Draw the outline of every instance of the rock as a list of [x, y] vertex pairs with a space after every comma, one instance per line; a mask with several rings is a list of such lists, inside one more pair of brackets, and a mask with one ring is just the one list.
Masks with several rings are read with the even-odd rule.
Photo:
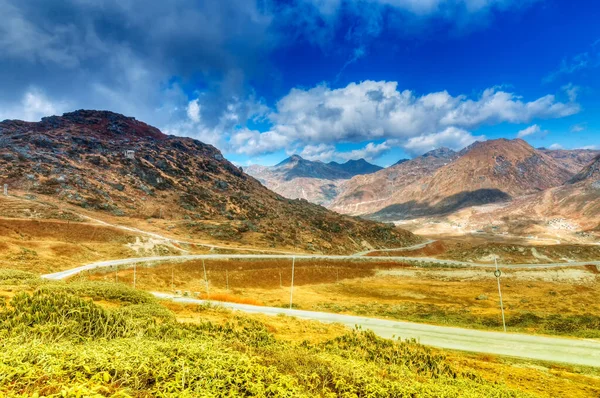
[[488, 296], [484, 294], [480, 294], [477, 298], [476, 296], [476, 300], [482, 301], [483, 300], [488, 300]]

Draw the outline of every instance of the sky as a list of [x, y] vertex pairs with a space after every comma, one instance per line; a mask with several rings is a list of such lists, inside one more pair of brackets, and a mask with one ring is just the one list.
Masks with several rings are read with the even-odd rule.
[[228, 159], [242, 166], [254, 164], [272, 165], [293, 154], [324, 162], [364, 158], [383, 167], [441, 146], [458, 150], [478, 140], [521, 137], [537, 148], [600, 148], [600, 5], [595, 1], [519, 0], [171, 0], [0, 0], [0, 119], [39, 121], [41, 117], [81, 109], [111, 110], [147, 122], [170, 134], [191, 137], [218, 147]]

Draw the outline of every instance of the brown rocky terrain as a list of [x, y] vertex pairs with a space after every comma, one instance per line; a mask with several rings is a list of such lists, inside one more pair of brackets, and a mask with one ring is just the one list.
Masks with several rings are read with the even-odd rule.
[[8, 184], [10, 192], [62, 203], [113, 217], [143, 221], [154, 219], [169, 220], [174, 228], [195, 238], [241, 242], [267, 247], [277, 247], [333, 253], [349, 253], [366, 246], [394, 247], [415, 243], [420, 239], [409, 232], [379, 223], [343, 216], [302, 200], [290, 200], [270, 191], [224, 158], [216, 148], [192, 139], [165, 135], [155, 128], [134, 119], [110, 112], [82, 110], [58, 116], [48, 117], [37, 123], [9, 120], [0, 122], [0, 182]]
[[500, 139], [476, 143], [464, 149], [457, 159], [440, 168], [430, 176], [426, 176], [398, 191], [389, 199], [380, 203], [380, 209], [368, 217], [381, 220], [396, 220], [435, 215], [447, 215], [464, 208], [492, 203], [505, 202], [521, 196], [540, 192], [561, 185], [574, 175], [564, 168], [553, 158], [535, 149], [521, 139], [512, 140]]
[[346, 180], [358, 175], [367, 175], [383, 169], [379, 166], [373, 165], [362, 159], [348, 161], [342, 164], [335, 162], [326, 163], [319, 161], [312, 161], [304, 159], [296, 154], [274, 166], [268, 167], [255, 165], [247, 168], [246, 172], [259, 180], [263, 185], [287, 198], [294, 199], [305, 199], [310, 202], [326, 206], [339, 195], [339, 186]]
[[544, 148], [539, 148], [538, 150], [555, 159], [560, 165], [562, 167], [570, 171], [571, 173], [576, 174], [589, 164], [596, 156], [600, 155], [600, 151], [596, 150], [583, 149], [567, 150], [560, 149], [558, 150], [552, 150]]
[[458, 157], [457, 153], [447, 148], [440, 148], [410, 160], [403, 159], [394, 165], [372, 174], [357, 176], [341, 184], [338, 188], [340, 192], [329, 208], [341, 213], [358, 215], [372, 213], [384, 207], [384, 203], [406, 187], [425, 177], [432, 175], [438, 169], [446, 165]]
[[600, 223], [600, 156], [598, 156], [563, 185], [545, 191], [535, 195], [531, 195], [516, 199], [508, 206], [498, 210], [491, 214], [495, 217], [502, 216], [506, 222], [514, 221], [527, 222], [531, 225], [535, 225], [541, 222], [557, 224], [556, 220], [569, 220], [568, 225], [562, 225], [562, 229], [571, 228], [576, 231], [583, 231], [592, 229]]

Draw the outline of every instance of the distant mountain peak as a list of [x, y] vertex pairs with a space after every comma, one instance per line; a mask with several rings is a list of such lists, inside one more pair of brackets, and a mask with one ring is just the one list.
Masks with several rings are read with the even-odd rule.
[[449, 148], [445, 147], [442, 147], [435, 149], [425, 153], [425, 154], [421, 155], [421, 157], [449, 158], [454, 156], [456, 153], [455, 151]]

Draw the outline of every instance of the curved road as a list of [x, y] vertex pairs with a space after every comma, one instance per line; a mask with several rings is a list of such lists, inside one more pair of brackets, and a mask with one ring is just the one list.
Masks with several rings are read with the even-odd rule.
[[[465, 262], [453, 260], [443, 260], [434, 258], [422, 257], [381, 257], [377, 256], [367, 257], [352, 255], [339, 256], [333, 255], [316, 255], [305, 254], [301, 255], [285, 254], [198, 254], [196, 255], [185, 255], [163, 256], [145, 257], [103, 261], [89, 264], [68, 270], [50, 274], [42, 275], [43, 278], [55, 280], [59, 280], [68, 278], [82, 272], [102, 268], [143, 263], [177, 261], [185, 261], [201, 259], [209, 260], [230, 259], [278, 259], [299, 260], [303, 259], [322, 260], [367, 261], [408, 262], [416, 262], [433, 263], [450, 266], [485, 268], [490, 268], [495, 267], [491, 264]], [[588, 261], [584, 262], [557, 263], [539, 264], [513, 264], [503, 267], [512, 269], [537, 268], [547, 268], [566, 267], [591, 265], [600, 265], [600, 261]]]
[[[256, 306], [219, 302], [222, 306], [250, 313], [260, 313], [270, 315], [284, 314], [300, 318], [330, 323], [340, 323], [350, 327], [358, 325], [365, 329], [370, 329], [380, 336], [387, 338], [395, 337], [414, 338], [424, 344], [442, 348], [557, 362], [600, 367], [600, 341], [525, 335], [525, 334], [502, 333], [387, 320], [329, 313]], [[449, 265], [457, 265], [489, 268], [490, 264], [478, 264], [428, 258], [394, 257], [371, 257], [308, 255], [263, 255], [241, 254], [207, 254], [203, 255], [190, 255], [135, 258], [97, 262], [72, 269], [42, 276], [47, 279], [57, 280], [66, 279], [83, 271], [101, 268], [149, 262], [182, 261], [197, 259], [291, 259], [318, 259], [341, 260], [380, 261], [423, 261]], [[548, 264], [528, 264], [512, 265], [511, 268], [547, 268], [593, 264], [600, 265], [600, 261], [590, 262]], [[153, 293], [157, 297], [184, 303], [205, 303], [205, 301], [175, 296], [163, 293]]]
[[[352, 328], [358, 325], [365, 329], [370, 329], [380, 336], [386, 338], [402, 337], [402, 339], [413, 338], [423, 344], [442, 348], [498, 355], [503, 355], [522, 358], [589, 366], [600, 367], [600, 342], [591, 340], [560, 338], [509, 333], [493, 332], [459, 328], [438, 326], [355, 316], [309, 311], [257, 306], [220, 302], [221, 306], [249, 313], [255, 313], [273, 315], [283, 314], [303, 319], [320, 321], [326, 323], [339, 323]], [[156, 297], [182, 303], [201, 304], [208, 303], [203, 300], [175, 296], [163, 293], [153, 293]]]

